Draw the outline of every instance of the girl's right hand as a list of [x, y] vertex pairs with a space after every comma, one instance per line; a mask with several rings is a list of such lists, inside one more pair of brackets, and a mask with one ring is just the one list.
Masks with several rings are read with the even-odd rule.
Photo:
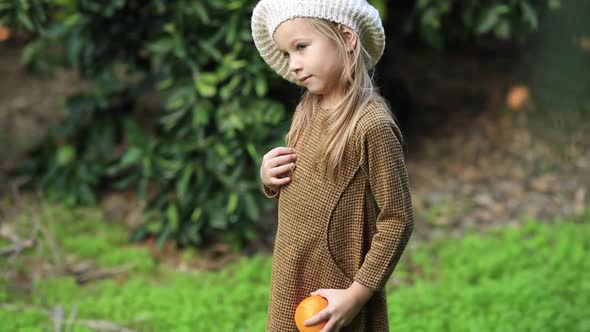
[[297, 158], [295, 149], [287, 147], [278, 147], [274, 148], [264, 155], [260, 169], [260, 176], [263, 184], [273, 191], [278, 191], [279, 187], [290, 182], [291, 180], [290, 174], [295, 166], [295, 162]]

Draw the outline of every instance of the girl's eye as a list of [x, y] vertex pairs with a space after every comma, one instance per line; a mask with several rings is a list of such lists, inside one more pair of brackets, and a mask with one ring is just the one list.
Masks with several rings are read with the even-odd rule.
[[284, 52], [283, 55], [286, 59], [287, 58], [289, 57], [289, 53], [288, 52]]
[[297, 46], [297, 50], [300, 51], [301, 51], [306, 48], [307, 45], [303, 44], [298, 44]]

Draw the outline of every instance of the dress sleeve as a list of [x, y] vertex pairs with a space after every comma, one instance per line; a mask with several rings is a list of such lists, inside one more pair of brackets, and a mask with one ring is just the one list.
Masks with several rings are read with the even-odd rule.
[[367, 173], [371, 191], [379, 210], [376, 222], [376, 231], [371, 241], [369, 249], [360, 268], [356, 274], [354, 280], [363, 285], [373, 290], [379, 290], [383, 288], [401, 257], [413, 230], [413, 215], [409, 181], [405, 166], [399, 130], [394, 124], [386, 121], [376, 121], [367, 126], [363, 141], [364, 168]]
[[262, 187], [263, 192], [266, 197], [272, 199], [278, 199], [280, 195], [280, 188], [276, 191], [271, 190], [271, 189], [263, 184]]

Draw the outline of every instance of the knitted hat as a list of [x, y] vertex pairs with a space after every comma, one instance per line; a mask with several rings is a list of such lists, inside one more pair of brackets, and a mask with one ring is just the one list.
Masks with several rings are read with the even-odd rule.
[[361, 40], [360, 41], [367, 51], [371, 58], [371, 68], [376, 64], [384, 51], [385, 41], [384, 31], [378, 11], [365, 0], [261, 0], [254, 9], [251, 24], [253, 38], [257, 48], [265, 62], [282, 77], [297, 84], [297, 78], [289, 71], [288, 59], [284, 57], [273, 39], [273, 35], [278, 26], [285, 21], [299, 17], [324, 19], [345, 25], [355, 31]]

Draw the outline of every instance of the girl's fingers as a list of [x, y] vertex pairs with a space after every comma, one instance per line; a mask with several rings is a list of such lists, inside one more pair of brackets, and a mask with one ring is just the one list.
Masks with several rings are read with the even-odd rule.
[[290, 162], [294, 162], [297, 159], [295, 154], [286, 154], [288, 155], [283, 155], [275, 157], [269, 160], [269, 165], [271, 168], [274, 167], [286, 164]]
[[336, 332], [340, 331], [344, 324], [340, 323], [337, 319], [335, 319], [332, 315], [329, 320], [320, 332]]
[[278, 156], [283, 155], [291, 154], [295, 153], [295, 149], [288, 147], [277, 147], [275, 148], [270, 150], [264, 157], [269, 158], [274, 158]]
[[[294, 161], [296, 160], [295, 149], [286, 147], [278, 147], [269, 151], [264, 157], [264, 161], [261, 167], [261, 178], [263, 178], [263, 182], [268, 183], [273, 186], [280, 186], [289, 183], [291, 179], [289, 175], [295, 167]], [[268, 179], [268, 182], [265, 182], [264, 179]]]
[[277, 177], [286, 173], [291, 173], [295, 166], [294, 163], [290, 163], [288, 164], [272, 168], [269, 172], [269, 175], [272, 177]]
[[288, 183], [291, 181], [290, 177], [279, 178], [273, 177], [272, 177], [270, 181], [273, 186], [280, 186]]
[[329, 320], [320, 332], [334, 332], [339, 330], [336, 326], [336, 320], [332, 320]]
[[[327, 309], [327, 307], [319, 312], [314, 316], [308, 320], [304, 321], [304, 326], [309, 326], [314, 325], [327, 320], [330, 318], [330, 315]], [[326, 326], [328, 325], [327, 323], [323, 330], [329, 331], [330, 330], [326, 330]]]

